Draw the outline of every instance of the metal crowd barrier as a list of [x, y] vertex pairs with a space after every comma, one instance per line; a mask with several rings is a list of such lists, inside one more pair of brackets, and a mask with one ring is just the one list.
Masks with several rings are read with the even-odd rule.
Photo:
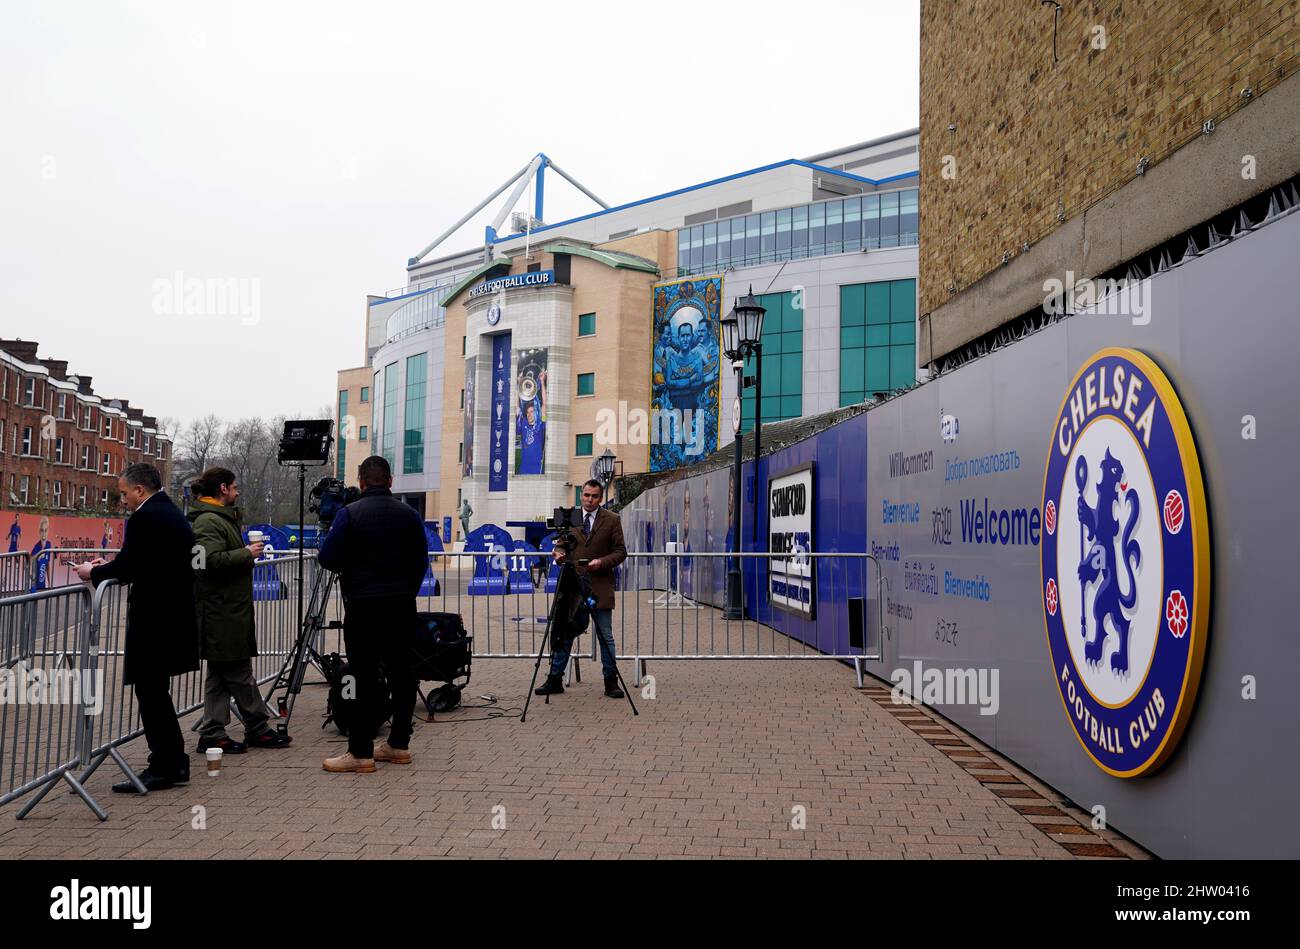
[[[619, 658], [633, 662], [633, 684], [639, 686], [649, 660], [828, 660], [852, 663], [861, 686], [866, 661], [880, 658], [885, 625], [885, 582], [875, 558], [862, 552], [801, 554], [631, 553], [617, 571], [613, 633]], [[36, 791], [17, 816], [23, 819], [55, 786], [65, 782], [103, 821], [108, 815], [83, 785], [109, 759], [131, 780], [138, 780], [118, 749], [143, 734], [132, 693], [121, 678], [129, 587], [110, 580], [93, 590], [81, 584], [0, 599], [0, 671], [12, 686], [0, 706], [0, 806]], [[550, 552], [498, 551], [483, 553], [429, 552], [433, 583], [425, 582], [424, 610], [461, 613], [475, 641], [475, 659], [534, 658], [543, 647], [548, 615], [555, 598], [547, 575], [538, 586], [530, 569], [536, 563], [550, 575]], [[253, 661], [259, 685], [274, 680], [299, 637], [297, 556], [289, 552], [258, 562], [253, 575], [259, 654]], [[794, 565], [796, 575], [809, 581], [812, 615], [774, 603], [769, 579]], [[180, 718], [202, 709], [205, 668], [172, 678], [172, 697]], [[14, 702], [12, 684], [35, 671], [63, 685], [54, 702]], [[739, 557], [745, 582], [742, 617], [727, 618], [726, 579], [732, 556]], [[314, 553], [303, 557], [303, 611], [309, 611], [330, 574], [319, 567]], [[330, 651], [327, 637], [333, 632], [335, 651], [343, 652], [340, 634], [322, 628], [311, 645], [322, 654]], [[326, 623], [343, 617], [337, 591], [321, 605]], [[595, 661], [600, 653], [593, 628], [581, 648]]]
[[66, 781], [103, 819], [104, 815], [73, 774], [78, 769], [86, 716], [94, 710], [94, 674], [86, 675], [89, 613], [88, 589], [81, 585], [0, 599], [0, 627], [3, 645], [0, 679], [0, 807], [39, 788], [41, 797], [61, 781]]
[[[129, 586], [107, 580], [92, 592], [84, 583], [0, 600], [0, 649], [3, 699], [0, 703], [0, 807], [36, 791], [16, 816], [21, 820], [55, 787], [65, 781], [102, 821], [108, 814], [83, 786], [105, 760], [112, 760], [130, 780], [139, 781], [118, 749], [143, 734], [132, 690], [121, 681]], [[259, 654], [252, 662], [259, 685], [273, 680], [298, 637], [297, 554], [261, 560], [253, 569]], [[180, 718], [202, 709], [206, 667], [172, 678], [170, 691]], [[60, 690], [38, 704], [15, 699], [14, 685], [28, 685], [39, 668], [42, 680], [62, 671]], [[313, 553], [303, 556], [303, 581], [308, 594], [320, 571]], [[331, 614], [337, 614], [337, 605], [325, 604]]]
[[[881, 658], [881, 637], [885, 631], [885, 581], [877, 559], [868, 553], [813, 553], [797, 555], [754, 553], [634, 552], [616, 571], [616, 606], [612, 620], [616, 653], [634, 662], [634, 684], [639, 684], [648, 660], [828, 660], [852, 663], [861, 684], [867, 661]], [[474, 638], [474, 658], [535, 658], [541, 645], [554, 594], [529, 582], [530, 567], [540, 559], [549, 567], [551, 553], [515, 550], [440, 553], [432, 566], [439, 585], [438, 595], [423, 597], [423, 609], [460, 613]], [[774, 570], [798, 561], [811, 575], [814, 612], [810, 618], [772, 604], [767, 582]], [[726, 619], [727, 575], [733, 555], [740, 560], [745, 581], [743, 619]], [[583, 644], [596, 660], [599, 646], [593, 634]]]
[[24, 551], [0, 553], [0, 597], [16, 596], [29, 592], [31, 579], [29, 553]]

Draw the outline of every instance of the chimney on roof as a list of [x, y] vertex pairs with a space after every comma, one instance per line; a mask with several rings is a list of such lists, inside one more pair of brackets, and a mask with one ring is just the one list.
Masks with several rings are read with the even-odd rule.
[[45, 366], [53, 378], [59, 380], [66, 380], [67, 372], [68, 362], [63, 360], [45, 359], [40, 359], [41, 364]]
[[129, 419], [135, 421], [143, 421], [143, 410], [135, 408], [127, 408], [127, 414]]
[[142, 416], [140, 420], [146, 428], [150, 428], [157, 429], [157, 421], [156, 417], [146, 416]]
[[85, 375], [78, 375], [78, 390], [80, 394], [87, 395], [93, 394], [92, 385], [93, 377]]
[[9, 340], [0, 338], [0, 349], [8, 353], [23, 362], [33, 364], [37, 362], [37, 355], [38, 343], [25, 341], [20, 339]]

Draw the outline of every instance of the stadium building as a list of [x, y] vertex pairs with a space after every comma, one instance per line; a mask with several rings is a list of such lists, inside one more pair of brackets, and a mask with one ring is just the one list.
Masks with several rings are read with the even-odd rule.
[[[813, 415], [913, 385], [917, 380], [918, 134], [913, 130], [802, 159], [778, 162], [617, 206], [606, 206], [542, 154], [443, 237], [514, 184], [498, 222], [503, 222], [531, 180], [537, 198], [531, 214], [515, 214], [508, 236], [487, 227], [483, 247], [431, 258], [440, 241], [408, 261], [405, 288], [366, 299], [366, 366], [339, 374], [340, 468], [371, 453], [383, 454], [394, 468], [394, 491], [458, 540], [457, 513], [468, 500], [476, 522], [509, 526], [518, 538], [557, 505], [573, 503], [597, 456], [612, 450], [626, 474], [684, 466], [731, 442], [735, 376], [719, 350], [719, 320], [750, 287], [768, 311], [762, 338], [763, 423]], [[550, 225], [543, 219], [547, 171], [561, 175], [603, 206], [593, 213]], [[348, 417], [363, 400], [370, 418], [363, 425]], [[747, 390], [743, 418], [753, 426], [752, 390]]]

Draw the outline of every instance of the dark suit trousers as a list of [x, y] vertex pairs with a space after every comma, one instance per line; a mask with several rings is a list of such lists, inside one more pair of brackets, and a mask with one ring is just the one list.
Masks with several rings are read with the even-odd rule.
[[[354, 598], [346, 602], [344, 634], [349, 669], [354, 678], [358, 705], [357, 726], [349, 730], [348, 750], [355, 758], [366, 759], [374, 756], [374, 737], [391, 710], [392, 722], [388, 742], [393, 749], [408, 749], [411, 735], [417, 685], [413, 670], [413, 646], [417, 610], [414, 596]], [[387, 687], [380, 689], [381, 664]]]
[[149, 749], [149, 769], [152, 773], [166, 777], [176, 776], [181, 770], [188, 771], [189, 757], [185, 750], [184, 741], [170, 693], [170, 679], [166, 675], [149, 675], [138, 677], [134, 687], [136, 701]]

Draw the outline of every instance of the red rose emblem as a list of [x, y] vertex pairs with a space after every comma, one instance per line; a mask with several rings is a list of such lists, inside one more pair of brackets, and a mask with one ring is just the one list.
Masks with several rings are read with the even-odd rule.
[[1045, 599], [1046, 605], [1048, 612], [1052, 617], [1056, 617], [1059, 604], [1059, 598], [1058, 589], [1055, 579], [1049, 580], [1046, 588]]
[[1168, 628], [1175, 638], [1181, 639], [1186, 635], [1189, 624], [1189, 611], [1187, 601], [1180, 591], [1175, 590], [1170, 596], [1167, 602], [1165, 611]]
[[1049, 535], [1054, 535], [1055, 533], [1057, 518], [1057, 509], [1054, 501], [1049, 500], [1046, 505], [1044, 521]]

